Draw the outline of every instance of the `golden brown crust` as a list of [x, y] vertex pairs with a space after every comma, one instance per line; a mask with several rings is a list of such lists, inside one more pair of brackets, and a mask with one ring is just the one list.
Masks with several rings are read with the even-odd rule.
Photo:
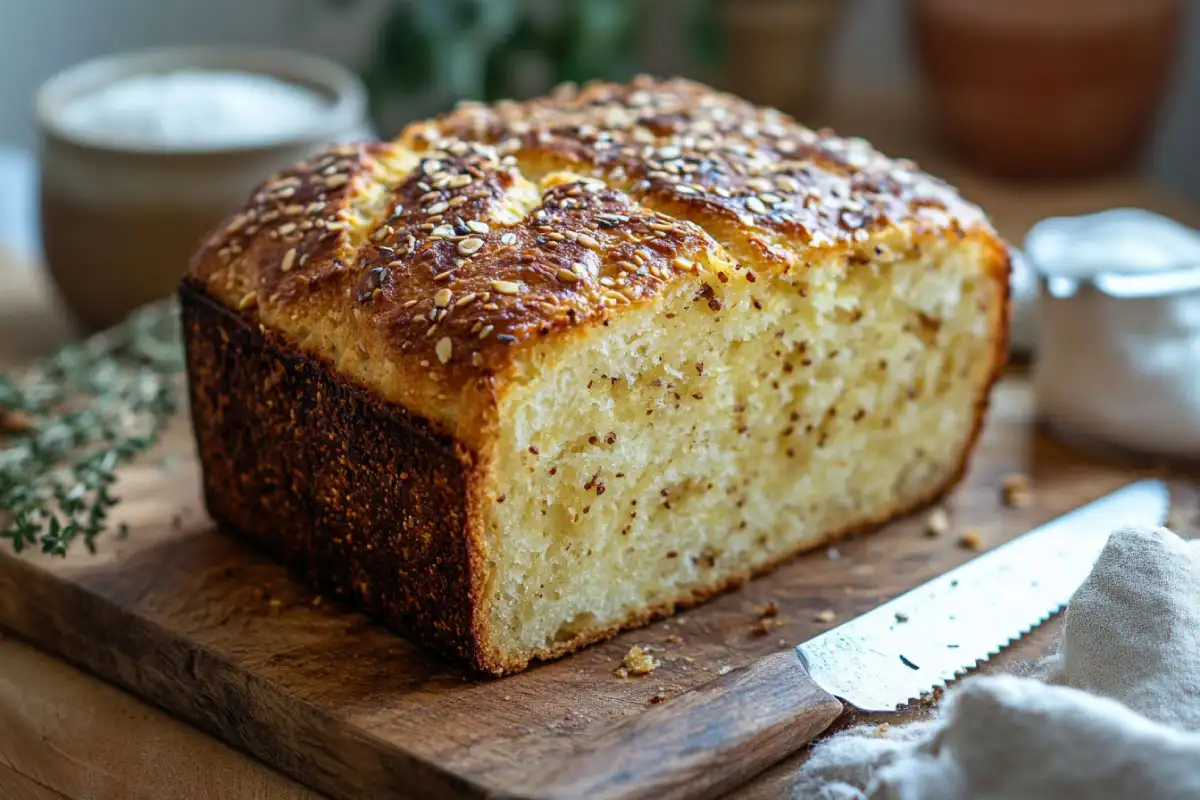
[[949, 187], [906, 162], [887, 159], [863, 141], [810, 131], [779, 112], [760, 108], [690, 81], [641, 78], [627, 85], [596, 84], [525, 103], [467, 104], [436, 120], [410, 125], [395, 142], [342, 146], [272, 178], [256, 191], [247, 206], [215, 230], [193, 260], [190, 275], [226, 305], [255, 313], [262, 322], [301, 343], [321, 325], [337, 326], [338, 337], [318, 337], [304, 349], [331, 360], [385, 363], [395, 381], [375, 380], [372, 368], [346, 369], [373, 390], [461, 436], [485, 414], [476, 392], [519, 360], [523, 345], [649, 302], [675, 281], [699, 281], [701, 265], [728, 264], [731, 274], [754, 281], [756, 272], [800, 269], [820, 251], [854, 247], [881, 229], [901, 227], [917, 235], [989, 229], [981, 213]]
[[759, 566], [765, 572], [798, 552], [883, 522], [935, 499], [958, 481], [983, 422], [990, 387], [1003, 366], [1007, 337], [1008, 257], [979, 211], [913, 165], [886, 159], [861, 142], [812, 133], [785, 117], [685, 81], [639, 80], [627, 86], [599, 84], [530, 103], [463, 107], [437, 120], [410, 126], [396, 142], [342, 146], [265, 182], [245, 209], [216, 230], [196, 256], [182, 290], [196, 432], [210, 513], [305, 576], [342, 593], [376, 617], [480, 671], [501, 675], [571, 651], [743, 583], [750, 573], [733, 574], [595, 627], [540, 652], [504, 653], [492, 644], [484, 602], [483, 523], [499, 396], [529, 345], [551, 336], [578, 335], [633, 306], [650, 306], [677, 282], [760, 281], [768, 293], [787, 282], [773, 279], [846, 249], [849, 265], [869, 261], [876, 232], [905, 247], [945, 236], [982, 240], [988, 253], [986, 272], [1005, 296], [988, 322], [995, 360], [976, 403], [974, 426], [952, 477], [920, 502], [896, 507], [848, 531], [830, 531]]

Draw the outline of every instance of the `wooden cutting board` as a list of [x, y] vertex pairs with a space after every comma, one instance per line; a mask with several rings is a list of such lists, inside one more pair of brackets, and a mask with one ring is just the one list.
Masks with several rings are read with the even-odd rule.
[[[96, 556], [79, 551], [66, 558], [0, 555], [0, 625], [174, 713], [333, 798], [482, 795], [494, 789], [497, 774], [570, 750], [617, 721], [644, 712], [655, 697], [671, 697], [735, 668], [826, 630], [827, 610], [840, 622], [976, 555], [959, 542], [963, 531], [978, 531], [986, 547], [995, 546], [1052, 517], [1155, 470], [1085, 457], [1036, 433], [1028, 383], [1018, 375], [998, 385], [989, 422], [967, 478], [949, 500], [953, 530], [937, 538], [926, 534], [923, 514], [893, 523], [884, 529], [796, 559], [774, 573], [696, 609], [519, 675], [499, 680], [477, 680], [328, 599], [318, 598], [263, 556], [215, 528], [203, 512], [187, 423], [181, 418], [152, 457], [123, 471], [118, 488], [124, 499], [114, 517], [130, 526], [128, 538], [105, 537]], [[1012, 472], [1028, 474], [1037, 489], [1033, 506], [1019, 510], [1004, 507], [998, 489], [1002, 475]], [[650, 646], [663, 665], [647, 677], [617, 678], [613, 671], [633, 644]], [[781, 611], [764, 625], [755, 609], [773, 601]], [[1193, 502], [1187, 484], [1175, 481], [1172, 495]]]

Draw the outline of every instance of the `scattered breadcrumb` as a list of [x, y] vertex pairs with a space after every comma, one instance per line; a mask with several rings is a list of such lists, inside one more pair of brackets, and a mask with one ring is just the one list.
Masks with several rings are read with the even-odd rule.
[[946, 510], [941, 507], [936, 507], [929, 515], [926, 521], [926, 534], [932, 537], [940, 536], [944, 534], [949, 530], [950, 524], [949, 516]]
[[770, 618], [777, 617], [780, 612], [780, 606], [775, 602], [770, 600], [770, 602], [756, 607], [755, 611], [761, 618]]
[[978, 530], [973, 529], [969, 529], [964, 532], [959, 541], [960, 544], [963, 548], [977, 551], [983, 549], [984, 543], [984, 539], [982, 535]]
[[614, 672], [618, 677], [624, 678], [630, 675], [646, 675], [651, 673], [661, 665], [660, 661], [652, 655], [647, 648], [635, 645], [631, 647], [624, 657], [621, 667], [617, 668]]
[[878, 738], [885, 738], [890, 727], [890, 723], [881, 723], [874, 731], [874, 736]]
[[1001, 484], [1001, 496], [1005, 505], [1014, 508], [1026, 508], [1033, 504], [1034, 496], [1031, 482], [1028, 476], [1022, 474], [1014, 473], [1003, 476]]
[[831, 609], [826, 609], [814, 615], [813, 620], [817, 622], [828, 624], [836, 620], [836, 613]]
[[503, 698], [504, 701], [511, 701], [511, 695], [507, 695], [503, 696]]
[[317, 594], [311, 601], [311, 606], [316, 607], [322, 605], [323, 601], [323, 597]]
[[729, 665], [725, 665], [720, 667], [717, 671], [717, 675], [724, 675], [730, 672], [733, 668]]
[[669, 698], [665, 691], [660, 687], [656, 694], [652, 695], [649, 699], [649, 704], [660, 704], [667, 701]]
[[768, 635], [772, 628], [781, 624], [778, 620], [764, 617], [759, 619], [751, 629], [752, 636], [764, 636]]
[[664, 643], [675, 644], [683, 643], [683, 639], [679, 636], [675, 634], [668, 634], [664, 639]]
[[273, 598], [269, 600], [269, 605], [271, 613], [276, 614], [281, 612], [283, 605], [283, 601], [277, 598]]

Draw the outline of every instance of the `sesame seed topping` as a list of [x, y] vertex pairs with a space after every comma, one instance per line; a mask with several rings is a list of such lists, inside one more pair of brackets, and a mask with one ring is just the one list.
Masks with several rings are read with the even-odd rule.
[[435, 344], [435, 351], [438, 358], [442, 364], [446, 364], [451, 360], [453, 349], [453, 342], [449, 337], [444, 336]]
[[257, 292], [251, 291], [244, 295], [238, 302], [238, 309], [243, 310], [251, 308], [257, 305]]
[[484, 244], [483, 240], [475, 237], [471, 237], [459, 241], [457, 249], [460, 254], [465, 256], [473, 254], [482, 248]]
[[[259, 188], [247, 210], [226, 222], [228, 238], [213, 247], [226, 260], [259, 246], [250, 236], [283, 240], [278, 248], [262, 243], [282, 274], [298, 270], [312, 254], [314, 275], [278, 281], [288, 292], [254, 282], [272, 305], [306, 302], [308, 282], [327, 278], [379, 312], [370, 324], [389, 324], [388, 303], [433, 345], [441, 363], [443, 342], [452, 354], [451, 334], [459, 338], [459, 363], [486, 364], [492, 349], [462, 350], [466, 336], [513, 341], [508, 325], [521, 338], [608, 319], [612, 308], [653, 296], [710, 268], [708, 234], [701, 226], [650, 207], [673, 195], [676, 208], [696, 198], [723, 221], [709, 229], [720, 245], [728, 246], [726, 225], [751, 227], [751, 237], [769, 229], [763, 254], [784, 273], [805, 263], [802, 250], [870, 240], [869, 233], [907, 219], [931, 229], [967, 230], [975, 222], [950, 188], [929, 180], [917, 167], [885, 159], [866, 144], [810, 131], [780, 114], [686, 82], [637, 78], [632, 85], [591, 84], [539, 103], [468, 104], [415, 131], [422, 143], [418, 170], [397, 182], [392, 154], [362, 144], [339, 149]], [[542, 154], [569, 156], [572, 171], [604, 178], [550, 178]], [[713, 287], [755, 278], [737, 263], [713, 271]], [[378, 288], [348, 279], [378, 263], [391, 277]], [[533, 209], [522, 209], [530, 183], [542, 192]], [[344, 201], [324, 192], [349, 183], [356, 188]], [[237, 276], [257, 266], [254, 257], [223, 272]], [[758, 308], [770, 298], [744, 298]], [[709, 287], [709, 307], [721, 308]], [[300, 246], [298, 235], [317, 230]], [[349, 227], [354, 237], [334, 235]]]

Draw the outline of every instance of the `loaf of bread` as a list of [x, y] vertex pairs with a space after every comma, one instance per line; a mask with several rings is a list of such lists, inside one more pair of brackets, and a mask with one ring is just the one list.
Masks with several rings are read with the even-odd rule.
[[193, 414], [207, 507], [218, 523], [258, 544], [323, 590], [335, 590], [384, 623], [478, 671], [505, 675], [732, 588], [791, 556], [929, 504], [961, 477], [1006, 351], [1009, 255], [979, 210], [912, 163], [887, 159], [864, 142], [806, 129], [790, 118], [689, 81], [640, 78], [629, 84], [568, 87], [531, 102], [467, 103], [438, 118], [409, 125], [394, 142], [340, 146], [267, 181], [202, 244], [181, 287]]

